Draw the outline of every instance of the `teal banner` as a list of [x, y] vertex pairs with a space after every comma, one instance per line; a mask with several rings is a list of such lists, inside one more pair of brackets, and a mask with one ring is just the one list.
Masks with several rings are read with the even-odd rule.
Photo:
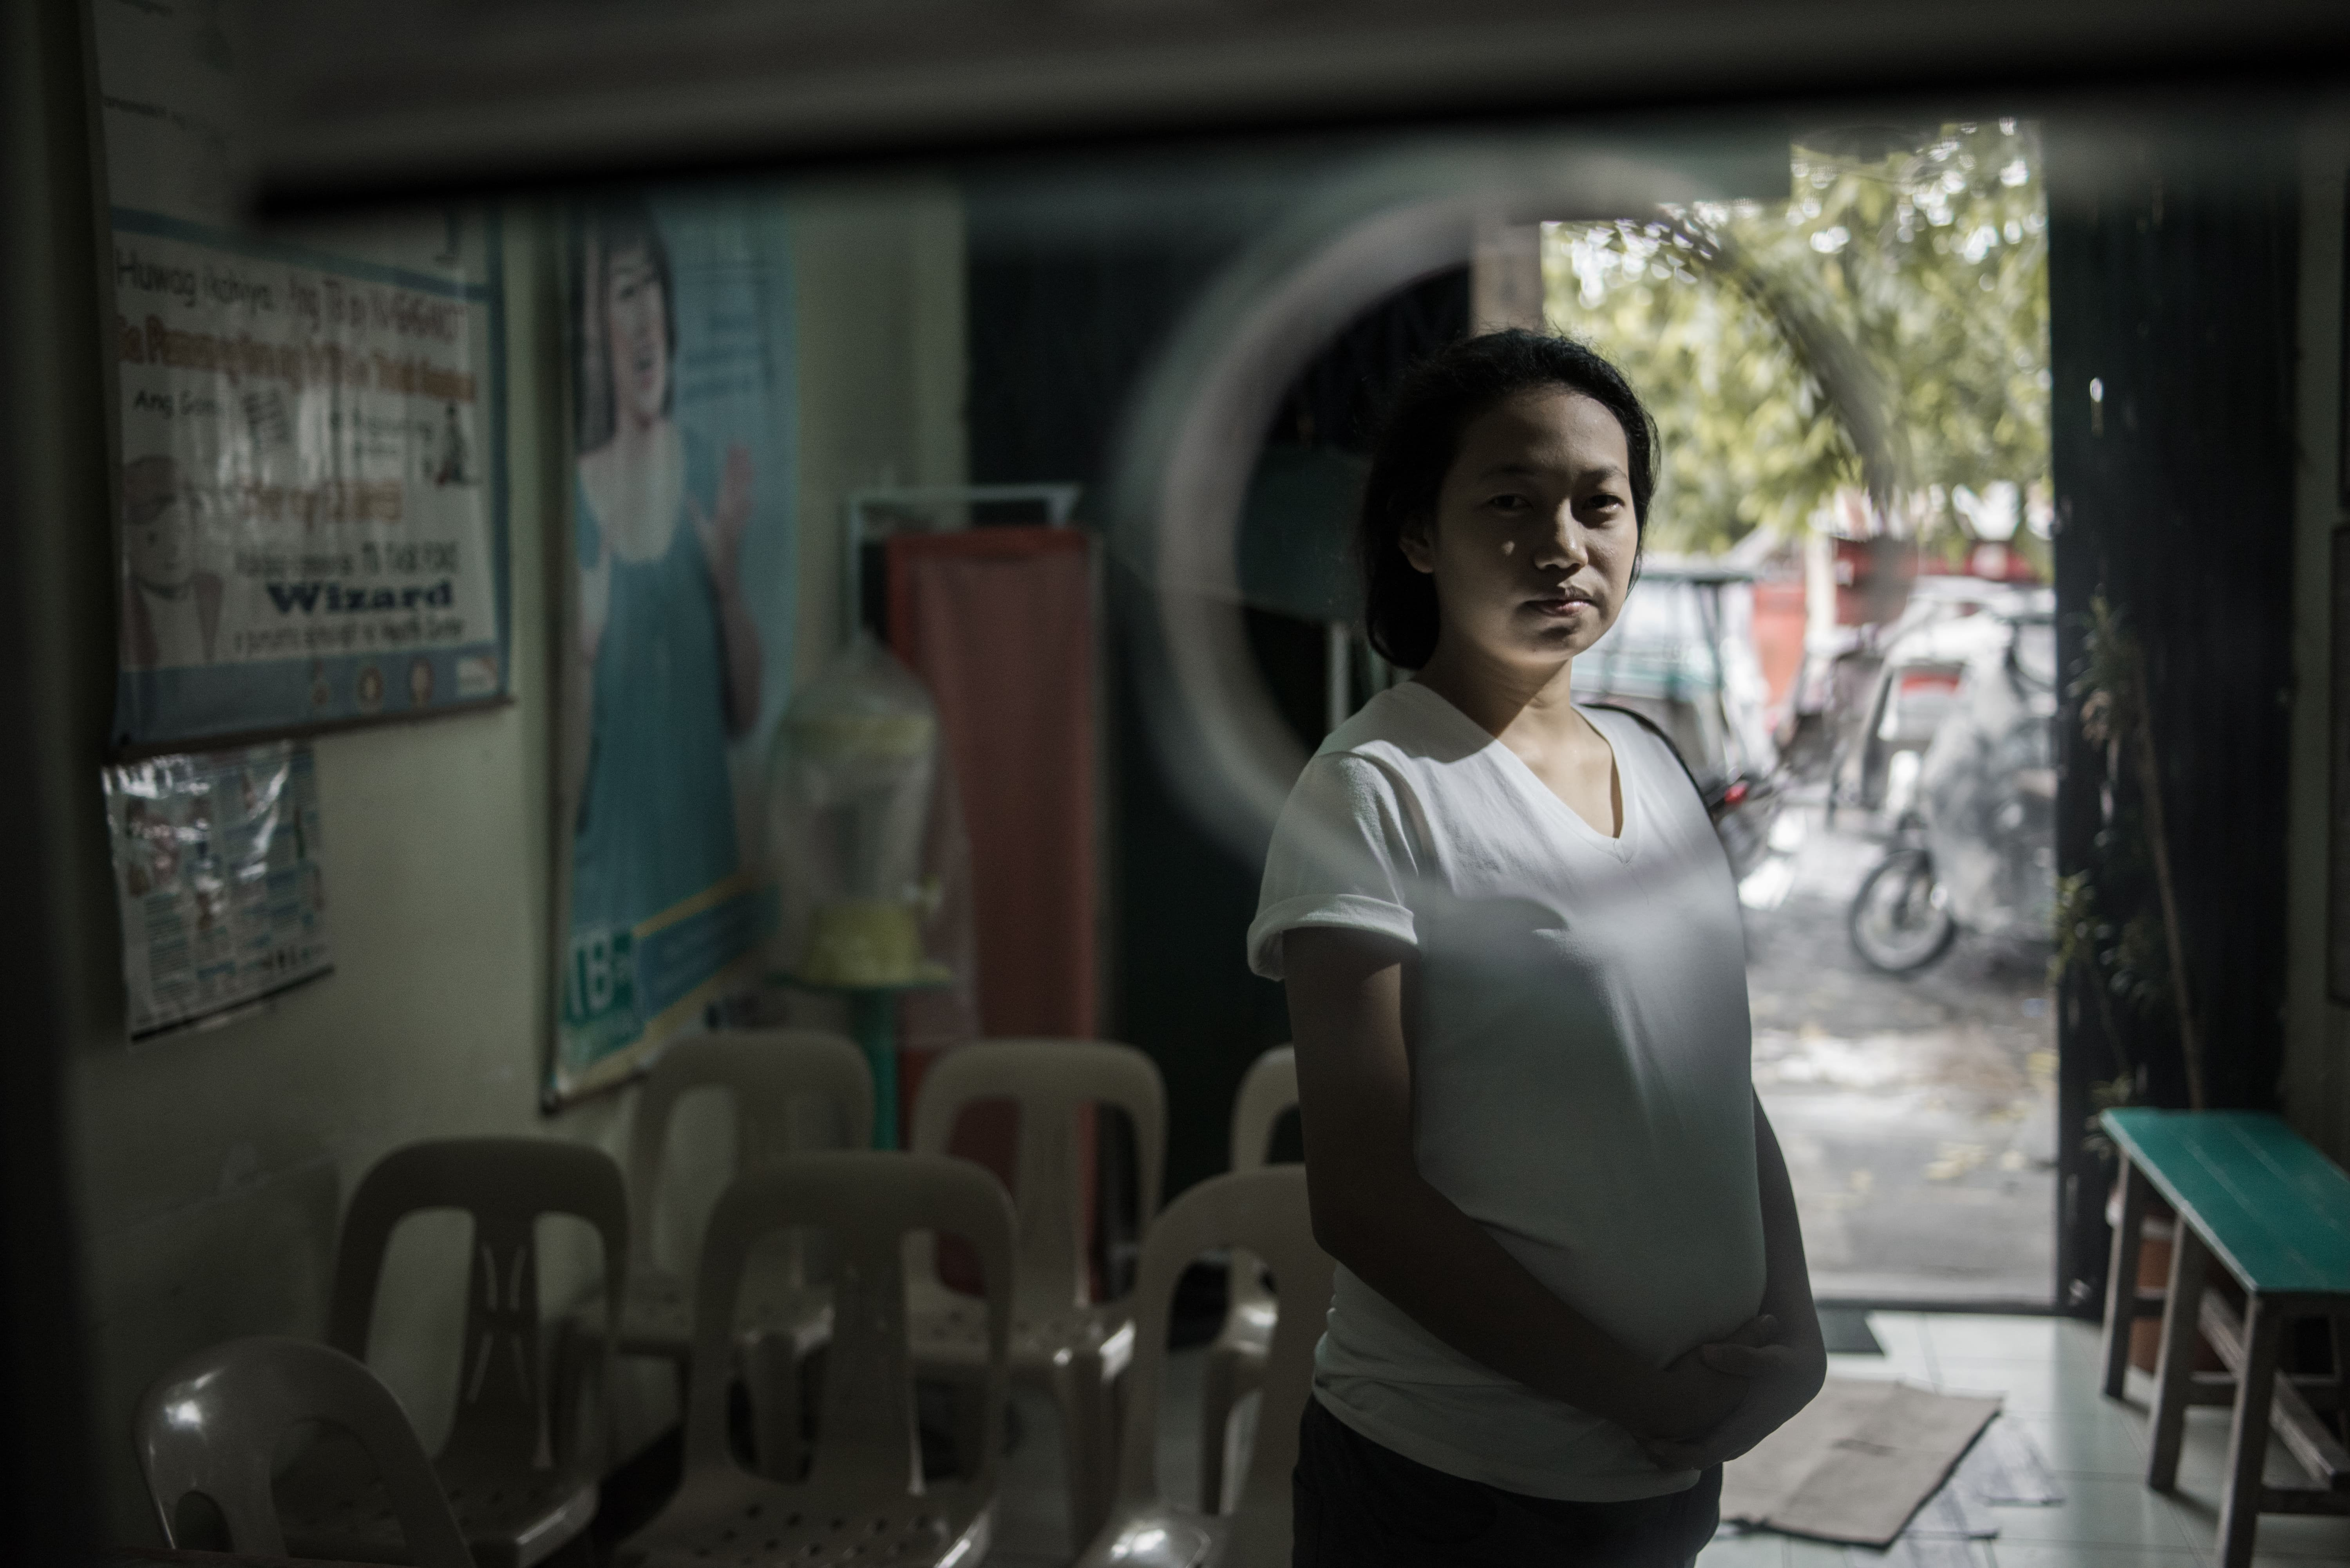
[[576, 413], [559, 804], [566, 833], [561, 997], [547, 1094], [556, 1102], [624, 1081], [667, 1039], [707, 1027], [728, 993], [747, 984], [775, 924], [775, 900], [762, 862], [763, 771], [768, 739], [789, 693], [795, 596], [793, 348], [789, 235], [778, 200], [748, 194], [607, 198], [575, 213], [570, 234], [570, 358]]

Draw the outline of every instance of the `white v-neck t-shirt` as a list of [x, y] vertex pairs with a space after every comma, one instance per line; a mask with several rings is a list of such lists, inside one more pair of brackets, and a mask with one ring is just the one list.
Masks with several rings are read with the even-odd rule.
[[[1753, 1130], [1743, 937], [1733, 877], [1700, 801], [1668, 744], [1626, 713], [1585, 710], [1614, 752], [1624, 812], [1618, 837], [1594, 829], [1506, 748], [1429, 687], [1409, 681], [1381, 693], [1326, 740], [1302, 774], [1275, 827], [1248, 948], [1255, 972], [1281, 979], [1284, 933], [1303, 925], [1364, 929], [1416, 947], [1419, 992], [1412, 1047], [1414, 1145], [1419, 1171], [1559, 1297], [1656, 1367], [1737, 1329], [1760, 1309], [1765, 1272]], [[1694, 1472], [1659, 1469], [1623, 1428], [1486, 1369], [1431, 1334], [1341, 1265], [1316, 1361], [1315, 1395], [1332, 1413], [1376, 1443], [1448, 1473], [1537, 1497], [1607, 1502], [1664, 1494], [1693, 1484]]]

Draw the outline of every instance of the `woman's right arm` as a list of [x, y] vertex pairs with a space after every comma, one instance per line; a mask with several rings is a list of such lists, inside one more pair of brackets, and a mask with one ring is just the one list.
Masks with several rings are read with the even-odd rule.
[[1747, 1384], [1706, 1366], [1693, 1353], [1657, 1371], [1538, 1282], [1476, 1222], [1419, 1176], [1413, 1149], [1411, 1073], [1404, 1025], [1404, 971], [1412, 950], [1394, 940], [1344, 928], [1300, 927], [1283, 934], [1283, 963], [1296, 1053], [1312, 1219], [1316, 1240], [1328, 1253], [1431, 1334], [1482, 1366], [1648, 1437], [1691, 1437], [1711, 1430], [1738, 1406]]

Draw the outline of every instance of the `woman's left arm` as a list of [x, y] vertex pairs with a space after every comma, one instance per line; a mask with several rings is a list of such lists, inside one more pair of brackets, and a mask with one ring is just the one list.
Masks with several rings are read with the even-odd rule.
[[703, 549], [718, 615], [724, 660], [726, 712], [730, 732], [737, 737], [748, 732], [757, 716], [760, 701], [762, 657], [757, 626], [742, 594], [739, 574], [739, 548], [751, 514], [751, 466], [747, 451], [738, 444], [729, 448], [712, 512], [707, 515], [689, 492], [694, 524]]
[[1798, 1211], [1784, 1158], [1758, 1094], [1752, 1101], [1758, 1181], [1766, 1254], [1766, 1279], [1762, 1311], [1776, 1317], [1782, 1329], [1779, 1345], [1810, 1351], [1817, 1366], [1804, 1403], [1815, 1392], [1825, 1373], [1822, 1335], [1809, 1279]]
[[1653, 1460], [1668, 1468], [1704, 1469], [1745, 1453], [1808, 1404], [1822, 1387], [1826, 1369], [1824, 1344], [1810, 1285], [1795, 1201], [1783, 1157], [1758, 1096], [1753, 1102], [1754, 1137], [1767, 1275], [1761, 1311], [1776, 1322], [1771, 1342], [1756, 1346], [1730, 1343], [1705, 1345], [1697, 1353], [1716, 1370], [1748, 1378], [1748, 1391], [1739, 1407], [1714, 1431], [1691, 1443], [1653, 1442], [1646, 1445]]

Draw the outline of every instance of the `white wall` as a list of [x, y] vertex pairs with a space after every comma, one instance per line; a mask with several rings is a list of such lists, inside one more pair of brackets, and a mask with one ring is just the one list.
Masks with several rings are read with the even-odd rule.
[[[549, 572], [564, 521], [555, 231], [549, 213], [521, 204], [505, 212], [515, 701], [497, 711], [324, 738], [317, 742], [335, 973], [242, 1022], [131, 1047], [125, 1040], [113, 899], [97, 784], [112, 699], [113, 628], [96, 251], [79, 65], [64, 52], [39, 74], [52, 144], [8, 151], [45, 182], [30, 221], [56, 249], [55, 339], [28, 350], [58, 367], [46, 486], [57, 504], [23, 522], [43, 585], [36, 669], [20, 672], [46, 699], [31, 756], [63, 836], [55, 886], [32, 891], [67, 954], [58, 981], [72, 1012], [67, 1111], [86, 1286], [93, 1423], [106, 1480], [104, 1523], [114, 1540], [158, 1542], [130, 1446], [130, 1416], [141, 1389], [175, 1357], [231, 1334], [321, 1333], [339, 1207], [362, 1172], [385, 1151], [416, 1138], [481, 1132], [560, 1137], [619, 1149], [629, 1094], [607, 1095], [549, 1117], [537, 1108], [551, 1000]], [[837, 634], [838, 499], [847, 487], [883, 481], [951, 483], [962, 476], [962, 219], [951, 191], [905, 186], [834, 190], [793, 200], [801, 355], [802, 680]], [[452, 1388], [463, 1237], [427, 1223], [400, 1237], [371, 1356], [431, 1438], [445, 1422]]]
[[2350, 178], [2350, 100], [2337, 99], [2307, 125], [2303, 142], [2297, 413], [2299, 461], [2296, 485], [2293, 624], [2295, 674], [2289, 835], [2289, 940], [2285, 1103], [2292, 1121], [2339, 1161], [2350, 1163], [2350, 1009], [2328, 1000], [2326, 982], [2328, 859], [2332, 852], [2330, 819], [2330, 713], [2350, 696], [2331, 690], [2331, 556], [2334, 532], [2350, 522], [2338, 488], [2344, 438], [2342, 391], [2346, 178]]
[[[545, 559], [559, 491], [547, 482], [556, 451], [559, 351], [539, 222], [518, 213], [507, 223], [515, 701], [495, 711], [322, 738], [317, 747], [335, 975], [286, 996], [262, 1015], [209, 1032], [124, 1044], [112, 931], [85, 929], [78, 958], [88, 1000], [71, 1079], [93, 1324], [98, 1428], [109, 1464], [115, 1529], [127, 1535], [142, 1509], [127, 1439], [127, 1416], [143, 1386], [174, 1357], [231, 1334], [318, 1334], [338, 1207], [361, 1172], [387, 1149], [421, 1137], [476, 1133], [546, 1134], [612, 1145], [622, 1101], [608, 1096], [550, 1118], [539, 1115], [537, 1087], [548, 1019], [548, 690]], [[384, 1363], [428, 1429], [444, 1422], [448, 1394], [427, 1320], [446, 1320], [452, 1277], [425, 1282], [414, 1271], [385, 1293]], [[89, 753], [72, 761], [93, 815], [71, 872], [84, 897], [110, 902]], [[103, 670], [109, 653], [102, 625], [75, 653]], [[104, 535], [96, 529], [80, 571], [105, 573]]]
[[842, 639], [841, 546], [845, 500], [853, 491], [882, 485], [959, 485], [967, 475], [963, 228], [959, 197], [942, 182], [832, 184], [795, 193], [793, 203], [799, 361], [801, 607], [794, 670], [802, 683], [815, 676]]

